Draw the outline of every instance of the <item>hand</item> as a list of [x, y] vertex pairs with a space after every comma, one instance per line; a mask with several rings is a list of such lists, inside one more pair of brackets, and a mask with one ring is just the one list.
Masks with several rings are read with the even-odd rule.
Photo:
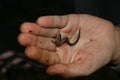
[[[27, 56], [37, 61], [46, 65], [48, 65], [47, 72], [48, 74], [55, 75], [60, 75], [64, 77], [68, 77], [85, 76], [89, 75], [97, 70], [103, 66], [111, 61], [113, 56], [113, 52], [115, 51], [115, 31], [114, 27], [111, 22], [108, 21], [97, 17], [84, 14], [74, 15], [76, 14], [70, 14], [72, 15], [56, 16], [44, 16], [39, 18], [36, 23], [32, 23], [28, 22], [22, 24], [21, 27], [21, 32], [23, 32], [19, 35], [18, 40], [21, 45], [26, 46], [26, 48], [25, 52]], [[67, 37], [69, 38], [70, 42], [74, 42], [77, 39], [79, 30], [80, 30], [80, 38], [76, 45], [70, 46], [66, 43], [60, 46], [56, 46], [51, 40], [58, 34], [59, 30], [62, 37], [62, 38]]]

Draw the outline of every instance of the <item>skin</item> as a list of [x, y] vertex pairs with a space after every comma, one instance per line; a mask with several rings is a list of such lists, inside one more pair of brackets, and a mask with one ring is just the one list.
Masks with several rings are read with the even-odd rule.
[[[57, 16], [44, 16], [37, 19], [36, 23], [32, 23], [28, 22], [23, 23], [20, 28], [21, 32], [19, 36], [18, 35], [18, 40], [20, 44], [26, 47], [25, 52], [28, 57], [39, 62], [43, 64], [48, 65], [46, 72], [51, 75], [59, 75], [68, 78], [80, 76], [87, 76], [91, 74], [102, 67], [110, 62], [114, 63], [115, 64], [119, 64], [120, 62], [120, 49], [119, 51], [120, 44], [120, 40], [119, 36], [120, 32], [119, 30], [116, 30], [115, 26], [110, 22], [106, 20], [93, 16], [85, 14], [69, 14], [71, 15]], [[80, 29], [80, 38], [77, 43], [73, 46], [69, 46], [68, 44], [64, 44], [60, 46], [57, 46], [51, 41], [58, 33], [60, 31], [63, 38], [65, 37], [69, 37], [70, 41], [74, 42], [78, 36], [78, 29]]]

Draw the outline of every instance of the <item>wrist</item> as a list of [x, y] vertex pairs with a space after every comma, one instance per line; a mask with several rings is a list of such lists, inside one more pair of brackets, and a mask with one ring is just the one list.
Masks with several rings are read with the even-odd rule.
[[113, 64], [120, 64], [120, 28], [119, 27], [115, 27], [115, 39], [116, 43], [115, 52], [113, 54], [113, 59], [112, 60]]

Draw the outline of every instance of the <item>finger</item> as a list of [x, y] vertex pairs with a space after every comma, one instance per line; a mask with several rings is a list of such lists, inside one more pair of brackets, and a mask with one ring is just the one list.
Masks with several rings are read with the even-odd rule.
[[58, 55], [54, 52], [49, 51], [44, 49], [41, 49], [37, 47], [33, 46], [30, 46], [26, 48], [25, 52], [28, 57], [41, 63], [46, 65], [50, 65], [54, 64], [59, 63], [59, 59]]
[[[25, 33], [21, 33], [18, 37], [18, 41], [21, 45], [26, 46], [35, 46], [45, 49], [49, 50], [54, 51], [56, 50], [56, 46], [51, 40], [51, 38], [42, 37], [33, 35], [31, 34]], [[51, 46], [51, 47], [50, 48], [50, 46]]]
[[26, 33], [30, 33], [35, 35], [49, 37], [53, 37], [58, 33], [58, 29], [53, 29], [43, 28], [34, 23], [26, 22], [22, 24], [20, 28], [21, 32]]
[[39, 18], [38, 19], [37, 21], [38, 25], [39, 25], [43, 27], [54, 28], [61, 28], [65, 27], [68, 21], [68, 18], [70, 17], [66, 16], [44, 16]]

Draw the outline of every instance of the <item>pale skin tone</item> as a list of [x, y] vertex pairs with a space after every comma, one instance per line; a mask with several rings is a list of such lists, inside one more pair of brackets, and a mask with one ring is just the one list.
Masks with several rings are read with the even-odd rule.
[[[67, 78], [81, 76], [87, 76], [91, 74], [103, 66], [112, 61], [115, 65], [120, 63], [119, 48], [120, 44], [119, 39], [120, 33], [119, 29], [116, 29], [112, 23], [108, 21], [94, 16], [83, 14], [69, 14], [71, 15], [57, 16], [44, 16], [37, 19], [36, 23], [32, 23], [28, 22], [23, 23], [20, 28], [21, 32], [22, 33], [18, 36], [18, 40], [21, 45], [26, 46], [25, 52], [28, 57], [39, 62], [43, 64], [48, 65], [46, 72], [51, 75], [60, 75]], [[73, 46], [70, 46], [66, 43], [60, 46], [56, 46], [51, 40], [56, 36], [60, 29], [61, 36], [64, 37], [68, 37], [71, 42], [74, 42], [78, 36], [78, 32], [80, 28], [80, 38], [78, 42]]]

